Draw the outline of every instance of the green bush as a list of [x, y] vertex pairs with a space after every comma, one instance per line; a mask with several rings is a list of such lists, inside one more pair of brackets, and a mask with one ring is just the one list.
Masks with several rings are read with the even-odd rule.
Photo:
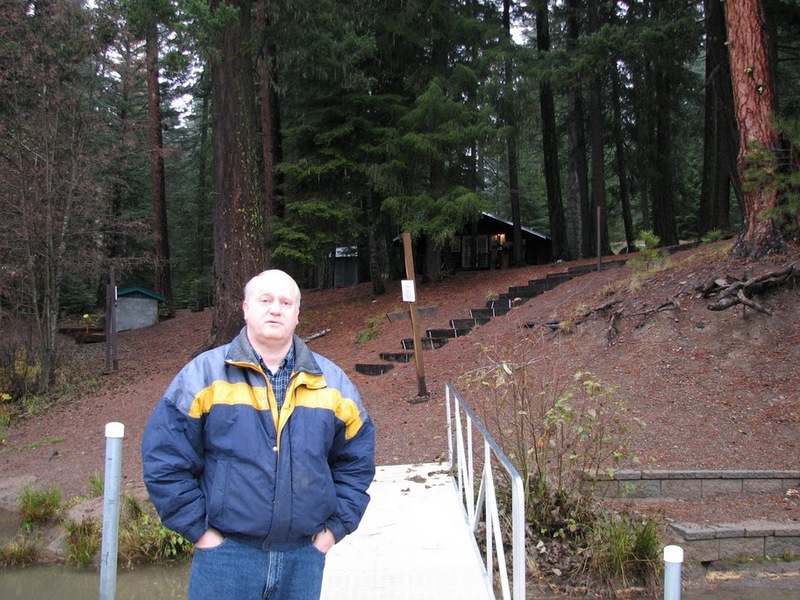
[[641, 232], [640, 236], [644, 243], [644, 247], [638, 252], [634, 253], [628, 261], [637, 271], [651, 272], [666, 267], [668, 263], [668, 254], [665, 249], [659, 248], [661, 242], [660, 238], [651, 231], [647, 230]]

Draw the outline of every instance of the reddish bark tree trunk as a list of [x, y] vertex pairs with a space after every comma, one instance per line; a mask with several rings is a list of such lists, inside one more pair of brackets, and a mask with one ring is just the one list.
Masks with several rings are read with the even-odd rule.
[[[778, 148], [778, 137], [770, 122], [770, 117], [777, 109], [777, 100], [769, 62], [769, 51], [765, 12], [762, 0], [729, 0], [725, 3], [727, 32], [736, 120], [740, 136], [738, 167], [740, 178], [744, 180], [746, 158], [761, 149], [772, 150]], [[745, 226], [734, 249], [734, 253], [755, 258], [785, 250], [785, 244], [780, 231], [772, 220], [763, 215], [764, 211], [776, 205], [776, 192], [768, 186], [761, 183], [745, 187], [743, 194], [745, 213]]]

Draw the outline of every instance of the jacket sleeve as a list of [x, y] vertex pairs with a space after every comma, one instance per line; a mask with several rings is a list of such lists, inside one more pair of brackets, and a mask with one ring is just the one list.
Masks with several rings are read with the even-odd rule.
[[327, 521], [326, 526], [333, 534], [337, 542], [349, 534], [356, 530], [365, 512], [370, 499], [367, 491], [373, 480], [375, 473], [375, 429], [372, 421], [361, 404], [360, 398], [353, 388], [356, 409], [350, 416], [346, 416], [333, 447], [329, 462], [337, 496], [337, 512]]
[[[191, 402], [180, 402], [181, 395], [186, 395], [186, 368], [175, 379], [153, 411], [143, 433], [142, 450], [143, 477], [151, 499], [164, 525], [194, 543], [207, 531], [205, 497], [199, 483], [199, 476], [202, 472], [204, 463], [202, 440], [203, 433], [202, 418], [190, 417], [187, 411]], [[181, 411], [183, 405], [188, 408]]]

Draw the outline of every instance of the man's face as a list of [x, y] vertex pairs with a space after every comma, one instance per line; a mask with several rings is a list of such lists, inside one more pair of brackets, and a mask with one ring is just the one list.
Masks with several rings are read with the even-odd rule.
[[299, 303], [297, 288], [293, 280], [281, 272], [268, 272], [253, 280], [250, 290], [243, 303], [244, 317], [251, 342], [258, 345], [279, 346], [289, 342], [298, 323]]

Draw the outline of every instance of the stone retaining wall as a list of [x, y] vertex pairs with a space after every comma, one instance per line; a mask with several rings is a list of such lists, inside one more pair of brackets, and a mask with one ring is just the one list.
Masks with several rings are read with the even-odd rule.
[[[595, 483], [598, 493], [610, 499], [653, 500], [695, 500], [721, 497], [781, 494], [792, 488], [800, 488], [800, 471], [792, 470], [657, 470], [645, 471], [621, 470], [610, 476], [598, 475]], [[796, 559], [800, 556], [800, 523], [778, 523], [766, 521], [743, 521], [745, 522], [702, 525], [687, 523], [670, 523], [668, 542], [683, 547], [686, 560], [704, 563], [727, 559], [761, 558]]]
[[735, 495], [755, 495], [780, 493], [792, 488], [800, 488], [800, 471], [764, 470], [685, 470], [675, 471], [657, 470], [647, 471], [619, 470], [611, 477], [601, 475], [596, 483], [598, 493], [608, 498], [651, 499], [663, 498], [689, 500]]
[[726, 523], [710, 525], [701, 525], [682, 523], [674, 523], [670, 525], [671, 543], [679, 545], [683, 548], [686, 560], [701, 562], [713, 562], [719, 560], [748, 557], [761, 558], [796, 559], [800, 556], [800, 524], [775, 523], [764, 521], [746, 521], [739, 523]]

